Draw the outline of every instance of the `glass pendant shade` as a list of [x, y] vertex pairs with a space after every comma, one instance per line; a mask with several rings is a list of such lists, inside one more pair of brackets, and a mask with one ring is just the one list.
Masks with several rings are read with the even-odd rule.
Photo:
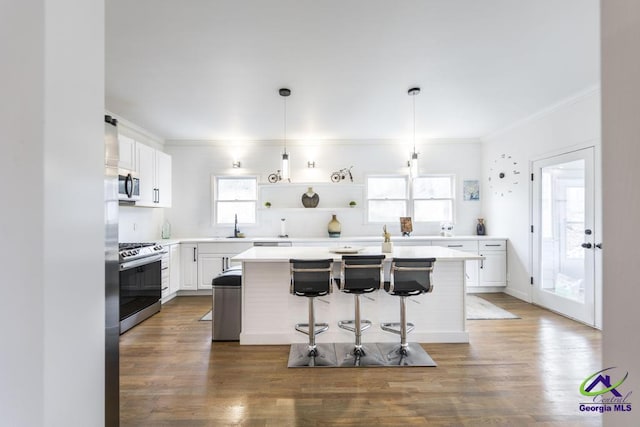
[[413, 111], [413, 149], [409, 163], [409, 171], [411, 179], [418, 177], [418, 154], [416, 151], [416, 135], [415, 102], [415, 96], [420, 93], [420, 87], [414, 87], [408, 90], [408, 95], [412, 97]]
[[418, 177], [418, 155], [419, 154], [414, 151], [411, 155], [410, 166], [410, 174], [411, 178], [415, 178]]
[[283, 180], [288, 180], [289, 178], [289, 154], [287, 153], [283, 153], [282, 156], [281, 174]]

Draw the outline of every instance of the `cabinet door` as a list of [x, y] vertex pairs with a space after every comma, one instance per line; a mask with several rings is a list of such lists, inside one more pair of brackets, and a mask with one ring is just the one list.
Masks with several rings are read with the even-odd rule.
[[176, 292], [180, 289], [181, 269], [180, 245], [176, 244], [170, 246], [170, 273], [169, 290], [169, 294], [172, 294]]
[[155, 173], [156, 179], [155, 178], [156, 198], [156, 206], [161, 207], [171, 207], [172, 198], [171, 175], [171, 156], [161, 151], [155, 151], [155, 163], [156, 169]]
[[140, 200], [136, 201], [136, 206], [157, 206], [154, 202], [155, 198], [155, 150], [152, 148], [143, 144], [137, 143], [136, 146], [136, 159], [138, 176], [140, 180]]
[[119, 157], [118, 168], [125, 169], [131, 171], [136, 171], [136, 155], [135, 157], [136, 144], [135, 140], [129, 137], [122, 135], [118, 135], [119, 145]]
[[197, 254], [197, 244], [181, 244], [180, 254], [181, 260], [181, 275], [182, 279], [180, 289], [185, 290], [197, 290], [198, 269]]
[[473, 287], [478, 286], [479, 278], [479, 269], [480, 263], [476, 259], [471, 261], [465, 261], [465, 285], [468, 287]]
[[486, 258], [480, 262], [479, 286], [506, 286], [506, 251], [484, 251], [479, 254]]
[[212, 289], [211, 283], [213, 278], [220, 274], [225, 268], [226, 257], [219, 254], [200, 254], [198, 258], [198, 289]]

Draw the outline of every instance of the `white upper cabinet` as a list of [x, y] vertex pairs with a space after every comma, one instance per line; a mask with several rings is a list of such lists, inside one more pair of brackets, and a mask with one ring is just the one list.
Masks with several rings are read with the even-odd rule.
[[161, 207], [171, 207], [172, 201], [172, 187], [171, 183], [172, 173], [172, 160], [170, 155], [160, 151], [156, 151], [156, 157], [155, 161], [156, 171], [157, 205]]
[[136, 206], [159, 207], [171, 207], [171, 157], [167, 154], [140, 143], [136, 143], [136, 157], [137, 171], [140, 182], [140, 200], [136, 202]]
[[118, 168], [125, 169], [131, 171], [136, 171], [136, 141], [129, 137], [122, 135], [118, 135], [119, 145], [119, 157]]

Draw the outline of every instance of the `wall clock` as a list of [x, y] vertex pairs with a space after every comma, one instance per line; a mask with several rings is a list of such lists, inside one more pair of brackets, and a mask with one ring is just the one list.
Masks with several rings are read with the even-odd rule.
[[505, 154], [501, 154], [490, 164], [488, 181], [490, 190], [496, 195], [502, 197], [512, 192], [515, 185], [518, 185], [520, 172], [518, 162], [513, 159], [511, 155]]

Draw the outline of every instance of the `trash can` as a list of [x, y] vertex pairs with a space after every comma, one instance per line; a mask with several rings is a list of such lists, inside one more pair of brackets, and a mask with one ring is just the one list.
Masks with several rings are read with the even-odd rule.
[[234, 266], [215, 277], [212, 281], [212, 294], [213, 302], [212, 307], [213, 311], [212, 318], [212, 341], [238, 341], [241, 328], [241, 294], [242, 272], [241, 266]]

